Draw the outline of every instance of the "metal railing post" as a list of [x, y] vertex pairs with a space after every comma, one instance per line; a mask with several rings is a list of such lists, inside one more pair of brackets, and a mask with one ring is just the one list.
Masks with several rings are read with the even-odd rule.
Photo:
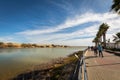
[[81, 59], [79, 63], [80, 63], [79, 71], [78, 76], [78, 80], [82, 80], [82, 69], [83, 57], [81, 57]]
[[85, 54], [85, 52], [84, 50], [83, 57], [83, 61], [84, 73], [84, 80], [88, 80], [87, 72], [86, 67], [84, 54]]
[[[85, 49], [82, 54], [80, 62], [79, 72], [78, 75], [78, 80], [83, 80], [82, 77], [83, 74], [84, 76], [84, 80], [88, 80], [86, 67], [85, 60], [85, 59], [84, 55], [87, 49]], [[83, 66], [83, 70], [82, 68]]]

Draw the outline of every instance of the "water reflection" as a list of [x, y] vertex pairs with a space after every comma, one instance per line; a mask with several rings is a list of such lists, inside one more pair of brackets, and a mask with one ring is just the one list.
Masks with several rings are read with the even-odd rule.
[[6, 48], [0, 48], [0, 54], [3, 53], [12, 53], [20, 51], [20, 49], [9, 48], [5, 49]]
[[0, 80], [3, 80], [1, 79], [6, 80], [8, 78], [13, 76], [22, 71], [29, 69], [31, 66], [32, 65], [36, 65], [47, 62], [55, 58], [62, 57], [64, 57], [70, 54], [71, 53], [75, 52], [76, 50], [85, 49], [83, 48], [29, 48], [23, 49], [25, 48], [18, 49], [10, 48], [8, 49], [0, 49]]

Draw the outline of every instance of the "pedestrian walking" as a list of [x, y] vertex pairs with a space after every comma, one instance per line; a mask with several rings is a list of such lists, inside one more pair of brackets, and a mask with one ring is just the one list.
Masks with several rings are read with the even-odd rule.
[[99, 57], [103, 57], [103, 51], [102, 53], [103, 49], [102, 47], [99, 43], [98, 47]]

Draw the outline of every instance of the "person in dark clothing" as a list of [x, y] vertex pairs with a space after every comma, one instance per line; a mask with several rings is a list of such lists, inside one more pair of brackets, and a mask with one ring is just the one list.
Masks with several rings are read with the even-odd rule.
[[97, 58], [97, 52], [98, 54], [97, 48], [95, 45], [94, 50], [94, 54]]
[[101, 57], [99, 56], [103, 57], [103, 51], [102, 53], [103, 49], [102, 47], [99, 43], [98, 47], [99, 57]]
[[91, 46], [91, 51], [93, 51], [93, 46]]

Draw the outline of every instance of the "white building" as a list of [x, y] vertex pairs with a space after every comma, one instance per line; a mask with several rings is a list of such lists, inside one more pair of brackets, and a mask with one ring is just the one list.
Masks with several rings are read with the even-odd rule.
[[120, 42], [116, 43], [107, 43], [106, 46], [108, 48], [115, 48], [120, 49]]

